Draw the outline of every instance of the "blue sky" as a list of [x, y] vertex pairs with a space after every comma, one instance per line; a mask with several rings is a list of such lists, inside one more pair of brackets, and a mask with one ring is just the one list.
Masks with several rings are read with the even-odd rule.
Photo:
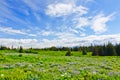
[[33, 0], [0, 0], [0, 45], [12, 46], [17, 47], [21, 45], [25, 47], [37, 47], [42, 48], [40, 47], [60, 46], [69, 46], [67, 47], [73, 46], [86, 45], [90, 45], [91, 43], [96, 44], [101, 44], [106, 43], [109, 41], [113, 43], [119, 43], [120, 41], [120, 21], [120, 8], [119, 6], [120, 0]]

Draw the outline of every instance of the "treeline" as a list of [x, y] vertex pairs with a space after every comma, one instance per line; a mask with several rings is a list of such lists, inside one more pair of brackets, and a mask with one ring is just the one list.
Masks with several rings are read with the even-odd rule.
[[25, 49], [21, 46], [18, 48], [11, 48], [3, 46], [0, 46], [0, 50], [12, 50], [16, 51], [20, 53], [36, 53], [42, 50], [47, 51], [70, 51], [68, 52], [73, 51], [77, 51], [82, 52], [83, 55], [87, 55], [88, 52], [92, 52], [92, 56], [120, 56], [120, 44], [113, 45], [112, 43], [109, 43], [105, 45], [96, 45], [92, 46], [94, 45], [88, 46], [73, 47], [69, 48], [71, 47], [55, 47], [55, 46], [48, 48], [43, 48], [41, 49], [37, 48], [33, 48]]
[[107, 45], [99, 46], [94, 46], [92, 49], [92, 56], [120, 56], [120, 44], [112, 45], [114, 44], [108, 43]]

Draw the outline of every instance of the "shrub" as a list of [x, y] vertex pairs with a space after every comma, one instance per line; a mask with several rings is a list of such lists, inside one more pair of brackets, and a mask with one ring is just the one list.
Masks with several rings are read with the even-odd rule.
[[65, 55], [66, 56], [71, 56], [72, 55], [70, 50], [68, 50]]
[[17, 55], [20, 57], [22, 57], [22, 54]]

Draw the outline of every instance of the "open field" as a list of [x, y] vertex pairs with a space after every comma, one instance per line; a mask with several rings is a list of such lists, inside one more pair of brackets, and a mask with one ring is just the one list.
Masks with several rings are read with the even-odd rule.
[[72, 52], [73, 54], [73, 56], [65, 56], [66, 51], [42, 51], [37, 54], [21, 53], [21, 56], [20, 53], [8, 53], [4, 52], [0, 53], [0, 80], [119, 80], [120, 78], [120, 57], [113, 57], [115, 56], [107, 57], [97, 57], [99, 56], [93, 57], [89, 55], [85, 56], [82, 56], [80, 52]]

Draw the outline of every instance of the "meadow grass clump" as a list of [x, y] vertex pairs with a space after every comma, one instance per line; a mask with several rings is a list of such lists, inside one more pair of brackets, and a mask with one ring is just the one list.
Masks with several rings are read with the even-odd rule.
[[17, 56], [21, 57], [24, 55], [20, 54]]
[[5, 60], [6, 58], [6, 56], [2, 53], [0, 53], [0, 60]]
[[70, 50], [68, 50], [65, 55], [66, 56], [71, 56], [72, 54]]

